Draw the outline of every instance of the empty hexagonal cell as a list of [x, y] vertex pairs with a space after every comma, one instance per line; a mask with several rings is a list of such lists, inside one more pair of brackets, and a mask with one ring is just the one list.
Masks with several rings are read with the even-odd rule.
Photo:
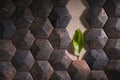
[[25, 8], [29, 7], [30, 3], [31, 5], [32, 0], [13, 0], [13, 1], [17, 7], [20, 7]]
[[54, 71], [52, 67], [51, 66], [48, 61], [36, 61], [31, 70], [31, 73], [34, 79], [35, 80], [49, 80]]
[[31, 31], [36, 38], [48, 38], [53, 29], [52, 25], [51, 24], [48, 19], [49, 18], [35, 18], [35, 19], [30, 29], [31, 29]]
[[48, 40], [46, 39], [36, 39], [31, 49], [31, 51], [35, 59], [40, 60], [45, 60], [49, 59], [49, 58], [53, 51], [54, 50], [52, 46]]
[[68, 73], [66, 72], [68, 71], [55, 71], [50, 80], [71, 80], [71, 79]]
[[105, 71], [109, 79], [110, 80], [120, 80], [120, 60], [113, 60], [109, 61], [109, 62], [106, 67]]
[[76, 60], [74, 60], [71, 64], [69, 68], [68, 69], [68, 73], [70, 74], [71, 80], [86, 80], [89, 73], [90, 73], [90, 69], [86, 62], [87, 61], [81, 60], [82, 61]]
[[33, 80], [33, 79], [30, 73], [28, 72], [17, 72], [16, 75], [15, 75], [13, 80]]
[[93, 7], [91, 8], [90, 8], [86, 15], [86, 19], [89, 25], [89, 26], [93, 28], [93, 27], [98, 28], [99, 28], [103, 27], [106, 22], [108, 18], [108, 17], [103, 8], [95, 7], [96, 8]]
[[65, 29], [54, 29], [52, 33], [51, 34], [49, 39], [55, 50], [56, 49], [67, 49], [71, 41], [68, 31]]
[[30, 51], [28, 50], [19, 50], [15, 52], [17, 53], [13, 56], [12, 61], [12, 63], [16, 69], [17, 71], [21, 71], [21, 72], [25, 71], [29, 71], [34, 63], [34, 59]]
[[106, 23], [104, 29], [109, 38], [111, 38], [114, 39], [112, 38], [116, 39], [120, 38], [120, 34], [119, 36], [120, 32], [120, 18], [110, 17]]
[[104, 8], [106, 12], [108, 15], [109, 16], [116, 16], [120, 17], [120, 1], [118, 0], [106, 0], [105, 5], [104, 3]]
[[104, 49], [106, 53], [110, 60], [119, 60], [120, 58], [120, 39], [109, 39]]
[[16, 7], [11, 0], [0, 0], [0, 17], [11, 17], [11, 16], [15, 10], [16, 8]]
[[94, 0], [87, 0], [87, 1], [91, 8], [92, 7], [103, 7], [104, 4], [106, 0], [96, 0], [98, 1]]
[[13, 56], [14, 56], [16, 49], [10, 40], [0, 40], [0, 61], [10, 61]]
[[16, 29], [16, 28], [12, 22], [11, 20], [5, 18], [1, 18], [3, 19], [0, 19], [0, 38], [5, 39], [10, 39], [14, 33]]
[[65, 7], [70, 0], [51, 0], [54, 6], [58, 6], [63, 7], [64, 6]]
[[104, 72], [105, 71], [99, 70], [92, 70], [90, 73], [88, 78], [86, 79], [89, 80], [109, 80]]
[[32, 11], [34, 16], [37, 17], [48, 17], [50, 12], [51, 12], [51, 11], [53, 7], [53, 6], [50, 0], [33, 0], [32, 5], [31, 3], [30, 7]]
[[90, 29], [90, 30], [87, 35], [86, 37], [86, 41], [91, 49], [100, 49], [104, 47], [108, 39], [107, 35], [105, 33], [102, 28], [94, 28]]
[[104, 68], [108, 62], [109, 59], [108, 58], [104, 52], [103, 50], [91, 50], [89, 54], [87, 55], [86, 60], [89, 66], [92, 70], [100, 70], [104, 69]]
[[51, 55], [49, 59], [50, 64], [51, 64], [54, 69], [54, 70], [58, 71], [62, 71], [67, 70], [67, 69], [71, 63], [72, 60], [71, 59], [67, 54], [65, 50], [55, 50]]
[[31, 34], [30, 30], [26, 29], [20, 29], [16, 30], [16, 31], [13, 37], [12, 41], [14, 45], [15, 45], [17, 49], [23, 49], [21, 50], [26, 49], [30, 49], [35, 39], [33, 35]]
[[49, 16], [49, 18], [53, 26], [53, 27], [58, 28], [66, 28], [69, 23], [71, 19], [71, 16], [68, 11], [67, 8], [63, 7], [54, 7]]
[[17, 8], [14, 14], [11, 19], [12, 19], [12, 20], [14, 23], [17, 29], [18, 28], [27, 28], [31, 27], [32, 21], [33, 23], [34, 18], [30, 9], [28, 8], [22, 9], [24, 8]]
[[14, 74], [15, 76], [16, 71], [10, 62], [0, 62], [0, 80], [13, 80]]

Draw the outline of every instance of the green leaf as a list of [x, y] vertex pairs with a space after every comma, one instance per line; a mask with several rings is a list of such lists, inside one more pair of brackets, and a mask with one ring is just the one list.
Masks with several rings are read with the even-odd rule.
[[78, 53], [79, 55], [81, 51], [84, 46], [85, 43], [84, 36], [81, 31], [80, 29], [77, 29], [74, 34], [73, 37], [72, 42], [75, 49]]

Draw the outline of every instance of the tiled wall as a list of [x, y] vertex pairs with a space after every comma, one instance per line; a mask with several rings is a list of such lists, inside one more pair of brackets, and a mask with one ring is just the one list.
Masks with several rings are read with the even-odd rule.
[[120, 80], [120, 53], [119, 46], [120, 48], [119, 33], [120, 33], [119, 29], [120, 25], [119, 20], [120, 13], [119, 9], [120, 1], [118, 0], [97, 0], [99, 1], [93, 0], [87, 0], [90, 6], [90, 8], [86, 15], [86, 21], [88, 22], [90, 29], [86, 37], [86, 41], [90, 47], [90, 51], [86, 57], [82, 60], [72, 60], [68, 55], [67, 49], [71, 41], [70, 36], [67, 29], [69, 23], [72, 17], [68, 10], [67, 3], [68, 5], [69, 0], [0, 0], [0, 80]]

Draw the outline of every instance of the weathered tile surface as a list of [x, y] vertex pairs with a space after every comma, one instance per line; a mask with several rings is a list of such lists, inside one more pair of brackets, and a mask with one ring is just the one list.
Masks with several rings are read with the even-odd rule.
[[65, 50], [55, 50], [51, 55], [49, 59], [50, 64], [51, 64], [54, 69], [54, 70], [59, 71], [64, 71], [68, 69], [69, 65], [70, 65], [72, 60], [71, 59], [67, 54]]
[[48, 60], [50, 56], [54, 50], [52, 46], [48, 40], [46, 39], [36, 39], [34, 43], [31, 48], [31, 51], [33, 55], [36, 60]]
[[30, 71], [34, 79], [35, 80], [49, 80], [54, 71], [52, 67], [51, 66], [48, 61], [36, 61], [31, 70], [32, 71]]
[[32, 25], [30, 29], [33, 34], [35, 37], [36, 38], [48, 38], [51, 33], [53, 29], [53, 27], [48, 19], [49, 18], [35, 18], [35, 20], [34, 20]]
[[92, 70], [103, 70], [106, 65], [107, 64], [109, 60], [104, 51], [102, 50], [90, 50], [90, 54], [89, 52], [86, 58], [86, 60], [89, 66]]
[[53, 26], [53, 27], [58, 28], [66, 28], [69, 23], [71, 19], [71, 16], [68, 11], [66, 7], [54, 7], [49, 16], [49, 18]]
[[10, 40], [0, 40], [0, 62], [3, 61], [10, 61], [13, 56], [14, 56], [16, 49]]
[[30, 51], [28, 50], [20, 50], [16, 51], [16, 52], [12, 59], [12, 63], [16, 69], [18, 71], [22, 72], [29, 71], [33, 65], [34, 63], [34, 59]]

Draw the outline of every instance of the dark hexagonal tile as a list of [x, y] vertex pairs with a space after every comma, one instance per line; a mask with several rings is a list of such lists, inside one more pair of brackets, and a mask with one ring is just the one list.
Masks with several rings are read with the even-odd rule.
[[55, 71], [50, 80], [71, 80], [71, 79], [68, 73], [66, 72], [68, 71]]
[[100, 49], [104, 47], [108, 39], [107, 35], [105, 33], [102, 28], [94, 28], [90, 29], [90, 30], [87, 35], [86, 37], [86, 41], [91, 49]]
[[51, 0], [53, 4], [55, 7], [58, 6], [63, 7], [64, 6], [65, 7], [70, 0]]
[[36, 18], [33, 23], [30, 29], [31, 29], [31, 31], [36, 38], [48, 38], [51, 33], [53, 29], [53, 28], [51, 24], [48, 19], [49, 18]]
[[11, 17], [11, 16], [15, 10], [16, 8], [16, 7], [11, 0], [0, 0], [0, 17]]
[[110, 60], [119, 60], [120, 58], [120, 39], [109, 39], [104, 49], [106, 53]]
[[112, 38], [116, 39], [120, 38], [120, 34], [119, 36], [120, 32], [120, 18], [110, 17], [106, 23], [104, 29], [109, 38], [111, 38], [114, 39]]
[[20, 7], [25, 8], [29, 7], [30, 3], [31, 5], [32, 0], [13, 0], [13, 1], [17, 7]]
[[71, 64], [69, 68], [68, 67], [68, 72], [70, 75], [72, 80], [86, 80], [88, 75], [90, 72], [89, 66], [87, 65], [86, 61], [82, 60], [81, 61], [77, 60], [74, 60]]
[[34, 63], [34, 59], [30, 51], [28, 50], [19, 50], [15, 52], [17, 53], [13, 56], [12, 61], [12, 63], [16, 69], [17, 71], [21, 71], [21, 72], [25, 71], [29, 71]]
[[58, 28], [66, 28], [69, 23], [71, 19], [71, 16], [68, 11], [67, 8], [63, 7], [54, 7], [49, 16], [49, 18], [53, 26], [53, 27]]
[[87, 0], [87, 1], [91, 8], [92, 7], [103, 7], [104, 4], [106, 0]]
[[33, 79], [30, 73], [28, 72], [17, 72], [13, 80], [33, 80]]
[[68, 31], [65, 29], [54, 29], [52, 33], [51, 34], [49, 39], [55, 50], [56, 49], [67, 49], [71, 41]]
[[95, 7], [96, 8], [93, 7], [91, 8], [90, 8], [86, 15], [86, 19], [90, 27], [93, 28], [93, 27], [98, 28], [99, 26], [99, 28], [103, 27], [106, 22], [108, 18], [108, 17], [103, 8]]
[[18, 28], [27, 28], [31, 27], [32, 21], [33, 23], [34, 18], [30, 9], [28, 8], [22, 9], [24, 8], [17, 8], [14, 14], [11, 19], [12, 19], [12, 20], [14, 23], [17, 29]]
[[26, 29], [20, 29], [16, 30], [16, 31], [13, 37], [12, 41], [14, 45], [15, 45], [17, 49], [23, 49], [21, 50], [26, 49], [30, 49], [35, 39], [33, 35], [31, 34], [30, 30]]
[[16, 29], [14, 25], [11, 20], [10, 20], [6, 18], [1, 18], [0, 21], [0, 38], [3, 39], [10, 39], [14, 33]]
[[120, 80], [120, 60], [111, 60], [107, 65], [105, 71], [109, 79], [110, 80]]
[[120, 1], [118, 0], [106, 0], [105, 5], [104, 3], [104, 8], [106, 12], [108, 15], [109, 16], [116, 16], [120, 17]]
[[0, 40], [0, 61], [10, 61], [12, 57], [13, 56], [14, 56], [16, 49], [10, 40]]
[[49, 58], [53, 51], [54, 50], [52, 46], [48, 40], [46, 39], [36, 39], [31, 49], [31, 51], [35, 59], [40, 60], [45, 60], [49, 59]]
[[103, 50], [91, 50], [89, 54], [87, 55], [86, 60], [89, 66], [92, 70], [100, 70], [104, 69], [104, 68], [108, 62], [109, 60], [107, 56], [106, 55]]
[[49, 80], [54, 71], [53, 70], [53, 69], [49, 63], [48, 61], [39, 61], [35, 62], [35, 63], [32, 68], [31, 71], [32, 77], [33, 75], [34, 80]]
[[14, 74], [15, 76], [16, 71], [10, 62], [0, 62], [0, 80], [13, 80]]
[[34, 16], [37, 17], [48, 17], [50, 12], [51, 12], [51, 11], [53, 7], [53, 6], [50, 0], [33, 0], [32, 5], [31, 3], [30, 7], [32, 11]]
[[99, 70], [92, 70], [90, 73], [89, 78], [88, 76], [87, 80], [108, 80], [108, 79], [105, 73], [103, 72], [105, 71]]
[[54, 69], [54, 70], [59, 71], [63, 71], [67, 70], [67, 69], [71, 63], [72, 60], [71, 59], [67, 54], [65, 50], [55, 50], [51, 55], [49, 59], [50, 64], [51, 64]]

